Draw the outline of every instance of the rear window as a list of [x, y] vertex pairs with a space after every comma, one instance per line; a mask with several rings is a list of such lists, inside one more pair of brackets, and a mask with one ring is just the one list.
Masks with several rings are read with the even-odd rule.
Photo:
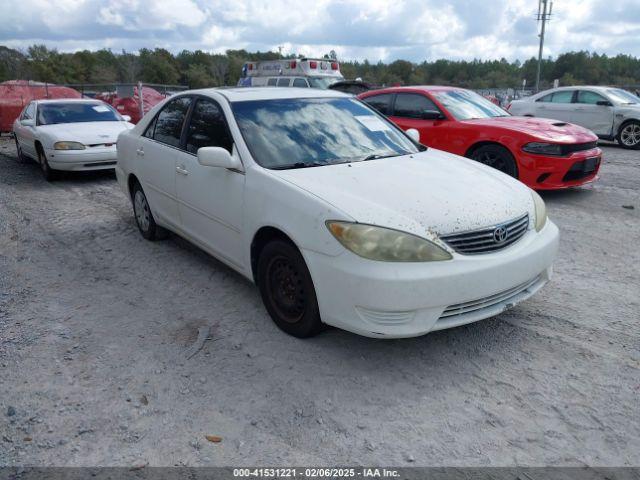
[[67, 103], [43, 103], [39, 105], [37, 117], [37, 124], [44, 125], [70, 123], [97, 122], [108, 121], [120, 121], [121, 117], [111, 106], [104, 103], [76, 103], [69, 102]]

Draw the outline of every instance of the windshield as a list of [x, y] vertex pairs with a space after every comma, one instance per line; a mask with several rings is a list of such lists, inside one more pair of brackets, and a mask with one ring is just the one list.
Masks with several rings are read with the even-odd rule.
[[345, 79], [341, 77], [308, 77], [308, 80], [312, 88], [327, 89], [329, 88], [329, 86], [339, 81], [343, 81]]
[[120, 121], [122, 117], [110, 106], [103, 103], [70, 103], [47, 103], [38, 105], [38, 124], [43, 125], [69, 123], [112, 121]]
[[621, 89], [607, 89], [606, 91], [610, 98], [612, 100], [616, 103], [625, 104], [640, 104], [640, 99], [638, 96], [631, 94], [631, 93]]
[[438, 91], [431, 94], [458, 120], [481, 119], [488, 118], [509, 116], [508, 112], [479, 95], [474, 92], [466, 90], [453, 90], [449, 91]]
[[357, 100], [349, 98], [296, 98], [286, 99], [234, 102], [233, 107], [234, 114], [244, 139], [257, 163], [266, 168], [299, 168], [366, 160], [419, 152], [418, 147], [396, 127]]

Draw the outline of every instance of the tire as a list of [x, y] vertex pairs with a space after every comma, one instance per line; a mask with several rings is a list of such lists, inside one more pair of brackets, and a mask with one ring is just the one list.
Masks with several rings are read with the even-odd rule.
[[517, 165], [513, 156], [507, 149], [499, 145], [493, 144], [481, 146], [473, 150], [469, 156], [469, 158], [496, 169], [515, 178], [518, 178], [518, 170]]
[[44, 152], [41, 147], [37, 147], [38, 162], [42, 171], [44, 179], [48, 182], [51, 182], [57, 178], [57, 171], [53, 169], [49, 166], [48, 161]]
[[630, 121], [623, 124], [620, 128], [616, 138], [618, 142], [623, 148], [636, 150], [640, 149], [640, 121]]
[[23, 163], [27, 161], [27, 157], [24, 154], [17, 139], [14, 133], [14, 138], [16, 146], [17, 157], [19, 161]]
[[138, 228], [144, 238], [151, 241], [160, 240], [166, 238], [168, 234], [167, 230], [157, 225], [154, 218], [143, 190], [140, 184], [136, 182], [132, 191], [132, 199], [134, 214]]
[[314, 286], [309, 271], [301, 254], [295, 246], [288, 242], [280, 240], [274, 240], [267, 244], [263, 249], [258, 260], [257, 276], [258, 284], [265, 307], [276, 325], [283, 331], [290, 335], [300, 338], [306, 338], [311, 337], [321, 332], [323, 328], [321, 320]]

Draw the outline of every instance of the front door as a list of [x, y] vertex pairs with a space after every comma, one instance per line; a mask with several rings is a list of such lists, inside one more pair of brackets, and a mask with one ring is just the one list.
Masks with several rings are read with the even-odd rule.
[[[447, 141], [445, 129], [440, 128], [446, 123], [444, 116], [440, 110], [433, 101], [423, 94], [415, 93], [397, 93], [395, 99], [391, 116], [389, 118], [404, 130], [415, 129], [420, 132], [420, 142], [425, 145], [438, 149], [446, 149]], [[442, 115], [443, 119], [424, 119], [426, 112], [437, 112]]]
[[[611, 103], [603, 96], [595, 92], [587, 90], [579, 90], [576, 98], [575, 109], [573, 114], [572, 123], [577, 124], [589, 129], [598, 135], [611, 135], [613, 126], [614, 114], [614, 109]], [[598, 102], [603, 103], [598, 106]]]
[[241, 172], [233, 171], [227, 169], [200, 165], [197, 158], [197, 150], [202, 147], [213, 146], [225, 148], [233, 155], [237, 155], [222, 108], [215, 100], [199, 97], [194, 105], [187, 128], [185, 148], [178, 154], [176, 166], [176, 186], [182, 229], [192, 238], [210, 249], [215, 255], [240, 268], [243, 257], [241, 234], [245, 175]]

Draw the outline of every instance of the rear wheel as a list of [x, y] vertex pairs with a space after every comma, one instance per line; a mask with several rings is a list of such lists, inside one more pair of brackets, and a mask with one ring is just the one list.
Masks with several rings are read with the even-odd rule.
[[38, 162], [42, 171], [44, 177], [46, 181], [50, 182], [56, 179], [57, 173], [54, 169], [51, 168], [49, 164], [45, 154], [42, 148], [38, 146], [37, 150], [38, 156]]
[[470, 158], [486, 165], [494, 168], [515, 178], [518, 178], [518, 169], [513, 155], [505, 148], [499, 145], [493, 144], [488, 145], [484, 145], [477, 148], [469, 155]]
[[635, 121], [631, 121], [622, 125], [617, 136], [618, 143], [625, 148], [632, 149], [640, 149], [640, 122]]
[[263, 248], [258, 261], [257, 279], [263, 301], [268, 312], [278, 327], [285, 332], [299, 338], [304, 338], [314, 336], [322, 330], [323, 326], [320, 317], [315, 290], [309, 271], [302, 256], [296, 247], [290, 243], [280, 240], [273, 240]]
[[140, 184], [136, 183], [133, 188], [132, 196], [134, 213], [137, 225], [143, 237], [148, 240], [152, 241], [166, 238], [168, 232], [163, 228], [157, 225], [151, 211], [145, 194]]

